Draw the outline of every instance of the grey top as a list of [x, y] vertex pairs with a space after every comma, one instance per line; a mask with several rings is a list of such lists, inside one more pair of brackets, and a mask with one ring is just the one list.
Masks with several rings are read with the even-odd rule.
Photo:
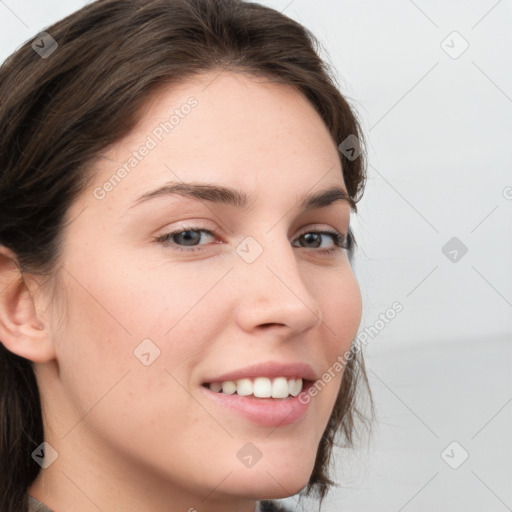
[[[271, 501], [265, 500], [261, 501], [258, 501], [255, 512], [292, 512], [280, 505]], [[52, 510], [35, 498], [29, 495], [28, 497], [29, 505], [29, 512], [55, 512]]]
[[29, 495], [28, 497], [29, 505], [29, 512], [53, 512], [52, 510], [35, 498]]

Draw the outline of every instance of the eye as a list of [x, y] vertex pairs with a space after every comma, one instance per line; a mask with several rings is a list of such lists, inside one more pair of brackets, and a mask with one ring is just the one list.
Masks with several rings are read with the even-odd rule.
[[329, 253], [343, 249], [350, 249], [351, 245], [351, 238], [336, 231], [331, 231], [325, 230], [323, 231], [311, 231], [304, 233], [297, 238], [296, 241], [300, 241], [306, 244], [306, 248], [311, 248], [316, 249], [320, 248], [325, 249], [322, 245], [324, 239], [321, 237], [330, 237], [332, 244], [330, 248], [328, 247], [325, 252]]
[[186, 251], [194, 251], [198, 249], [181, 249], [180, 245], [188, 247], [193, 247], [199, 245], [198, 243], [201, 239], [203, 234], [207, 234], [213, 237], [214, 235], [211, 231], [203, 229], [194, 228], [182, 228], [179, 230], [168, 233], [157, 238], [156, 241], [160, 243], [165, 247], [173, 247], [177, 246], [177, 250]]
[[[328, 254], [345, 249], [349, 250], [351, 247], [351, 237], [338, 232], [329, 230], [317, 231], [312, 230], [304, 233], [294, 240], [294, 247], [318, 250]], [[209, 245], [204, 243], [199, 243], [206, 237], [211, 237], [215, 240], [215, 233], [209, 230], [193, 227], [182, 227], [179, 229], [165, 234], [155, 239], [156, 242], [174, 250], [186, 252], [191, 252], [200, 251], [202, 245]], [[305, 245], [295, 246], [295, 241]], [[324, 245], [327, 240], [327, 247]], [[328, 241], [330, 238], [330, 246]], [[222, 243], [218, 241], [216, 243]]]

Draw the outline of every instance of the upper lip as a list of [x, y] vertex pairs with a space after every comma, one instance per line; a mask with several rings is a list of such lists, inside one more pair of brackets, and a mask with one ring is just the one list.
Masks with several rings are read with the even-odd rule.
[[265, 377], [270, 378], [280, 377], [293, 378], [301, 378], [305, 380], [317, 380], [316, 374], [312, 367], [308, 364], [299, 362], [291, 363], [267, 362], [263, 362], [235, 370], [216, 376], [204, 380], [203, 383], [234, 381], [245, 378]]

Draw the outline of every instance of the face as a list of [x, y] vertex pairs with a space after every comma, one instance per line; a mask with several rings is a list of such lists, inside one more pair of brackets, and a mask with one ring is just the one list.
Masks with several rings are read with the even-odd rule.
[[[298, 393], [281, 378], [304, 378], [304, 389], [320, 378], [351, 345], [361, 320], [361, 295], [345, 249], [337, 245], [335, 233], [347, 235], [351, 208], [339, 193], [330, 195], [334, 200], [304, 207], [304, 199], [334, 187], [346, 191], [337, 150], [324, 123], [306, 98], [294, 89], [245, 75], [214, 72], [157, 92], [144, 110], [143, 118], [130, 135], [107, 150], [95, 166], [93, 181], [70, 209], [59, 272], [61, 305], [53, 314], [55, 361], [38, 370], [49, 443], [60, 451], [57, 465], [104, 503], [115, 493], [146, 492], [188, 495], [188, 507], [200, 507], [190, 496], [209, 497], [207, 502], [285, 497], [300, 491], [307, 483], [341, 383], [342, 371], [335, 372], [305, 407], [297, 398], [263, 398], [238, 394], [217, 393], [221, 383], [247, 377], [258, 395], [274, 383], [274, 392]], [[212, 190], [211, 186], [235, 189], [238, 195]], [[90, 470], [85, 476], [76, 461], [83, 460]], [[112, 483], [108, 491], [101, 491], [102, 479]]]

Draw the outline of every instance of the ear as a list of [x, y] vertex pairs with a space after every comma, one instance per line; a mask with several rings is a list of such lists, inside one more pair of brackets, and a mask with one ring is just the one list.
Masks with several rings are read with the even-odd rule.
[[16, 255], [9, 249], [0, 244], [0, 341], [10, 352], [34, 362], [46, 362], [55, 358], [55, 352], [48, 321], [38, 315], [35, 300], [35, 292], [39, 285], [33, 276], [22, 274]]

